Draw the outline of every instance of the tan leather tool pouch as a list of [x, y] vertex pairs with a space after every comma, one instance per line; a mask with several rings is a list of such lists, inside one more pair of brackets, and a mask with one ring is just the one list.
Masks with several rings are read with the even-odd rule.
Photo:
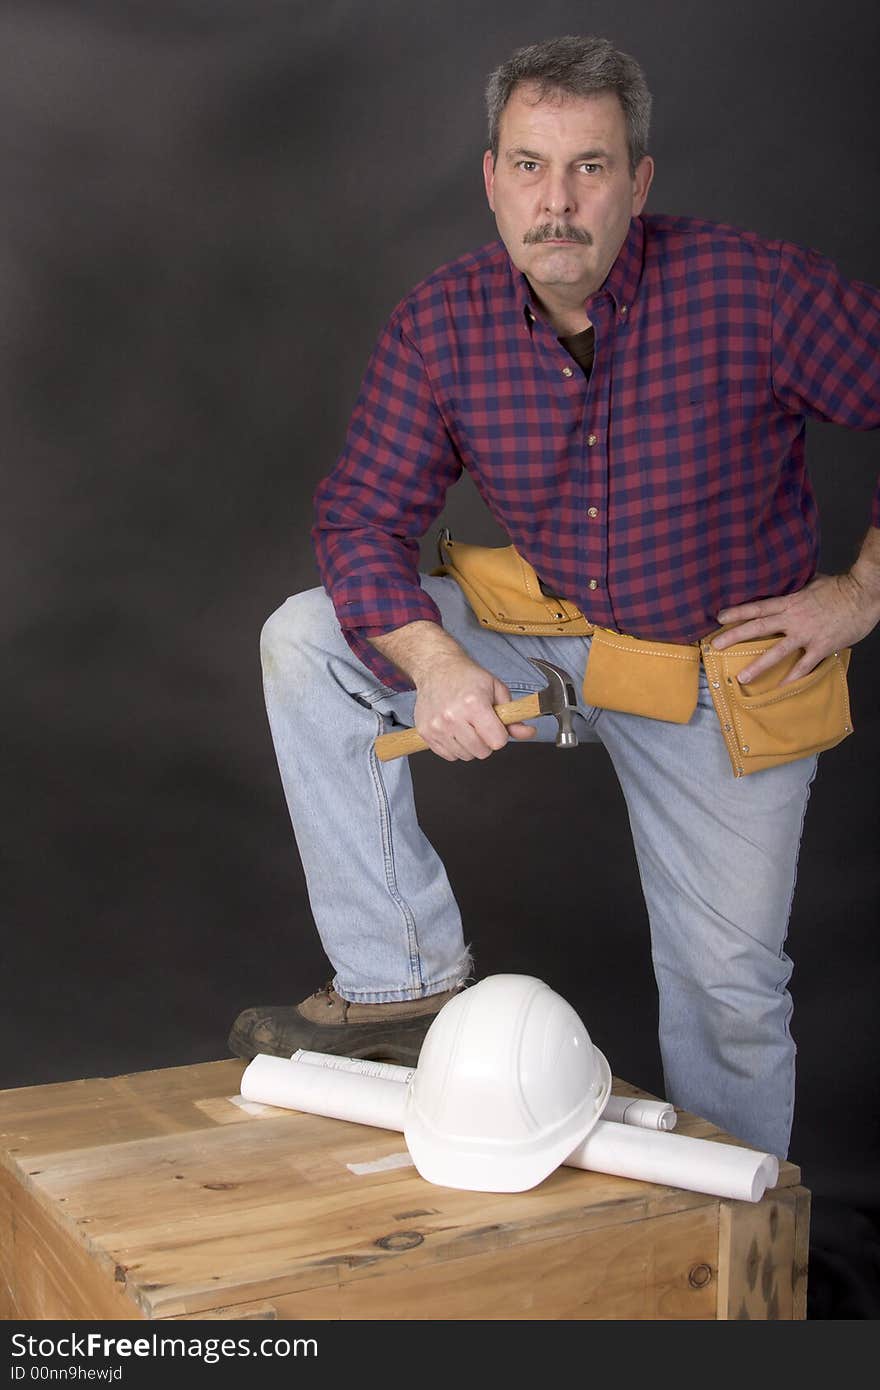
[[831, 748], [853, 732], [846, 676], [851, 653], [847, 647], [826, 657], [812, 672], [788, 685], [779, 685], [799, 657], [798, 651], [784, 658], [754, 681], [741, 685], [736, 673], [778, 641], [778, 637], [756, 640], [717, 651], [710, 646], [715, 632], [700, 643], [711, 694], [722, 729], [735, 776], [739, 777], [801, 758]]
[[536, 571], [511, 545], [504, 547], [487, 547], [455, 542], [445, 529], [439, 536], [440, 565], [430, 572], [434, 575], [449, 575], [460, 585], [478, 620], [487, 628], [506, 633], [527, 633], [533, 635], [589, 635], [594, 627], [572, 602], [543, 593]]
[[589, 705], [681, 724], [689, 722], [697, 704], [699, 684], [700, 650], [698, 646], [672, 644], [637, 638], [596, 627], [593, 634], [583, 687], [584, 701]]

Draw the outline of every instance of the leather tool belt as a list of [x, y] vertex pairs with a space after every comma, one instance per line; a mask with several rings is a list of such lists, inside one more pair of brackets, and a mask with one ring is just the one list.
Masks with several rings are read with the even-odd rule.
[[500, 547], [475, 546], [454, 541], [445, 527], [438, 539], [440, 565], [430, 573], [451, 576], [462, 589], [479, 623], [502, 633], [541, 636], [591, 636], [592, 642], [582, 691], [586, 704], [681, 724], [689, 723], [698, 702], [700, 662], [706, 670], [710, 692], [736, 778], [834, 747], [853, 731], [847, 685], [850, 648], [842, 649], [826, 657], [810, 674], [784, 687], [779, 684], [798, 659], [796, 652], [744, 686], [735, 678], [747, 663], [772, 646], [777, 638], [758, 639], [717, 651], [710, 646], [721, 627], [695, 644], [670, 644], [623, 634], [594, 625], [574, 603], [546, 591], [533, 567], [511, 545]]

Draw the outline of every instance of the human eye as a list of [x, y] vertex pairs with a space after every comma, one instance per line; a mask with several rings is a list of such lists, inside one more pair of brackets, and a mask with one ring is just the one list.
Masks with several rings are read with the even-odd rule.
[[524, 159], [517, 161], [515, 167], [520, 169], [527, 173], [533, 172], [538, 166], [535, 160]]
[[582, 162], [579, 167], [581, 169], [586, 171], [592, 175], [601, 172], [603, 167], [601, 164], [592, 162]]

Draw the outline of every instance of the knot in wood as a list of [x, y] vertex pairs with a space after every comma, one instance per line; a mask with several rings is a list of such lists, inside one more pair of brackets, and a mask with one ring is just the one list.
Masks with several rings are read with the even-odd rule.
[[712, 1278], [712, 1269], [707, 1263], [700, 1263], [693, 1266], [690, 1270], [688, 1276], [688, 1281], [691, 1287], [696, 1289], [703, 1288], [708, 1285]]
[[409, 1250], [423, 1243], [424, 1237], [417, 1231], [402, 1231], [392, 1233], [376, 1240], [375, 1244], [382, 1248], [393, 1252]]

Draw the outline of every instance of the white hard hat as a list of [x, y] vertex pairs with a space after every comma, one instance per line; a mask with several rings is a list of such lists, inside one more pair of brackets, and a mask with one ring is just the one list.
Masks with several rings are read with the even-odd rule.
[[429, 1181], [450, 1187], [488, 1191], [522, 1191], [537, 1185], [568, 1157], [598, 1121], [611, 1090], [611, 1073], [605, 1057], [592, 1044], [584, 1024], [573, 1008], [546, 984], [530, 976], [503, 974], [488, 977], [452, 998], [438, 1013], [425, 1036], [415, 1074], [407, 1093], [404, 1132], [407, 1145], [418, 1172]]

